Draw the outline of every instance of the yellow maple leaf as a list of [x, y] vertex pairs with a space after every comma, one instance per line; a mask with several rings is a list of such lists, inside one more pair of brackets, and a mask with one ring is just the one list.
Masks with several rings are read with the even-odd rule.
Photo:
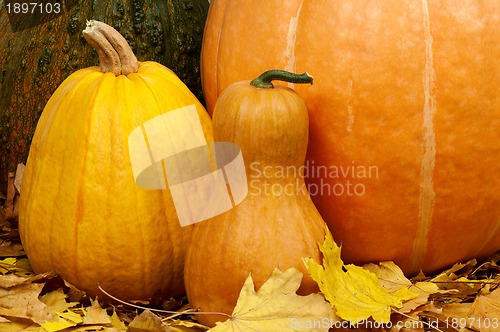
[[28, 277], [33, 275], [33, 272], [29, 263], [26, 258], [18, 259], [14, 257], [9, 257], [2, 260], [0, 258], [0, 275], [5, 275], [11, 273], [23, 277]]
[[55, 332], [63, 330], [70, 327], [76, 326], [77, 324], [73, 322], [67, 320], [61, 317], [56, 318], [58, 319], [52, 321], [48, 321], [42, 324], [41, 323], [41, 327], [40, 331], [43, 332]]
[[336, 310], [336, 314], [341, 318], [354, 324], [358, 323], [371, 317], [380, 324], [389, 323], [391, 314], [391, 307], [401, 308], [404, 302], [417, 296], [405, 286], [390, 291], [380, 285], [379, 279], [374, 273], [361, 267], [350, 264], [345, 266], [340, 257], [341, 248], [336, 245], [330, 232], [327, 230], [324, 243], [320, 245], [320, 249], [323, 254], [323, 267], [311, 258], [305, 258], [304, 262], [312, 278], [317, 282], [322, 293]]
[[13, 271], [15, 268], [16, 258], [10, 257], [2, 260], [0, 260], [0, 273], [3, 274], [9, 273]]
[[71, 303], [66, 302], [67, 296], [62, 289], [57, 289], [57, 290], [47, 293], [39, 297], [39, 300], [45, 304], [50, 310], [53, 316], [56, 317], [58, 312], [64, 312], [68, 309], [77, 305], [79, 302], [69, 302]]
[[283, 271], [275, 269], [267, 281], [262, 286], [256, 293], [251, 273], [247, 278], [241, 291], [236, 305], [230, 319], [222, 323], [218, 322], [216, 326], [208, 331], [212, 332], [235, 331], [327, 331], [332, 324], [334, 316], [330, 306], [320, 294], [312, 294], [305, 296], [298, 296], [296, 292], [300, 285], [303, 273], [293, 268]]
[[54, 332], [61, 331], [67, 328], [75, 326], [82, 322], [83, 318], [79, 315], [70, 311], [62, 313], [58, 313], [57, 312], [58, 316], [56, 320], [47, 321], [41, 324], [41, 332]]
[[120, 320], [120, 319], [117, 314], [116, 311], [113, 311], [113, 315], [111, 317], [111, 323], [112, 327], [119, 331], [124, 330], [128, 329], [127, 328], [124, 322]]

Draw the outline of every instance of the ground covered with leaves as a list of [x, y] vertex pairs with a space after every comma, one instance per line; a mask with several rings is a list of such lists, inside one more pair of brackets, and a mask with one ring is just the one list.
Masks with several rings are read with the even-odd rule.
[[200, 312], [190, 307], [187, 298], [173, 299], [160, 303], [152, 303], [145, 301], [131, 303], [109, 302], [89, 298], [86, 294], [52, 273], [34, 274], [20, 242], [16, 220], [16, 198], [14, 189], [5, 195], [0, 194], [0, 331], [40, 331], [44, 332], [61, 331], [128, 331], [132, 332], [159, 331], [277, 331], [416, 331], [476, 331], [485, 332], [500, 331], [500, 252], [487, 259], [457, 263], [451, 268], [431, 276], [420, 275], [408, 280], [393, 262], [356, 266], [343, 263], [340, 257], [340, 250], [329, 233], [320, 247], [324, 257], [321, 263], [308, 258], [303, 258], [309, 273], [319, 286], [321, 293], [302, 296], [296, 294], [303, 275], [293, 268], [285, 271], [275, 270], [268, 280], [260, 289], [256, 291], [250, 274], [242, 288], [238, 302], [231, 316], [226, 315], [227, 320], [211, 329], [198, 323], [196, 317]]

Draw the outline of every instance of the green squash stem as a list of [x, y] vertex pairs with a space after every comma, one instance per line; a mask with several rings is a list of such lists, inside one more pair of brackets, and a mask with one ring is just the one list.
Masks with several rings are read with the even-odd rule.
[[297, 74], [290, 72], [282, 70], [268, 70], [255, 79], [250, 82], [251, 85], [260, 88], [273, 88], [274, 86], [272, 82], [274, 80], [278, 80], [290, 83], [309, 84], [313, 84], [313, 77], [309, 73], [305, 72], [301, 74]]

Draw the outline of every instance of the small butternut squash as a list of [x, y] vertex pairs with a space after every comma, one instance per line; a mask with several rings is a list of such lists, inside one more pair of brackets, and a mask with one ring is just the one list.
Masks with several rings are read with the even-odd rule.
[[35, 272], [53, 271], [93, 297], [102, 296], [97, 287], [98, 283], [108, 292], [121, 299], [145, 299], [153, 297], [167, 297], [184, 295], [183, 274], [184, 255], [192, 232], [191, 227], [180, 227], [170, 190], [145, 190], [136, 184], [133, 174], [128, 146], [128, 138], [131, 131], [151, 119], [184, 106], [195, 105], [207, 142], [212, 140], [211, 121], [203, 106], [174, 73], [162, 65], [152, 61], [138, 62], [124, 38], [115, 30], [102, 22], [90, 21], [84, 34], [88, 42], [98, 50], [101, 66], [82, 69], [69, 76], [52, 95], [43, 112], [35, 132], [27, 163], [21, 191], [19, 229], [22, 243]]
[[[275, 268], [286, 269], [294, 266], [305, 274], [298, 294], [307, 294], [317, 291], [317, 284], [308, 276], [302, 261], [303, 257], [309, 256], [319, 260], [321, 256], [317, 243], [324, 239], [326, 225], [310, 199], [301, 174], [304, 163], [308, 140], [308, 116], [306, 106], [292, 88], [271, 84], [272, 79], [292, 81], [298, 83], [313, 82], [309, 74], [297, 75], [281, 71], [268, 71], [252, 82], [244, 81], [232, 85], [223, 92], [217, 102], [213, 116], [214, 139], [219, 142], [231, 142], [240, 146], [247, 174], [248, 196], [232, 209], [211, 219], [195, 225], [192, 241], [187, 253], [185, 265], [185, 286], [191, 305], [204, 311], [231, 314], [246, 277], [251, 273], [257, 289], [265, 282]], [[198, 319], [204, 324], [212, 327], [217, 321], [225, 319], [223, 315], [199, 315]]]

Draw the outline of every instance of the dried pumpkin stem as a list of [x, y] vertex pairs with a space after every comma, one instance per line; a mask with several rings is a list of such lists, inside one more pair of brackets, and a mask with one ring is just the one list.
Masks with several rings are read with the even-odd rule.
[[258, 88], [273, 88], [274, 86], [272, 83], [273, 80], [277, 80], [284, 81], [290, 83], [297, 83], [304, 84], [302, 83], [313, 84], [313, 77], [309, 73], [305, 72], [301, 74], [297, 74], [290, 72], [282, 70], [268, 70], [262, 74], [257, 78], [251, 81], [250, 84]]
[[82, 32], [88, 43], [97, 50], [100, 62], [100, 70], [104, 73], [110, 72], [116, 75], [127, 75], [138, 71], [138, 61], [129, 45], [123, 36], [116, 30], [110, 26], [102, 22], [94, 20], [91, 20], [87, 22], [86, 29]]

